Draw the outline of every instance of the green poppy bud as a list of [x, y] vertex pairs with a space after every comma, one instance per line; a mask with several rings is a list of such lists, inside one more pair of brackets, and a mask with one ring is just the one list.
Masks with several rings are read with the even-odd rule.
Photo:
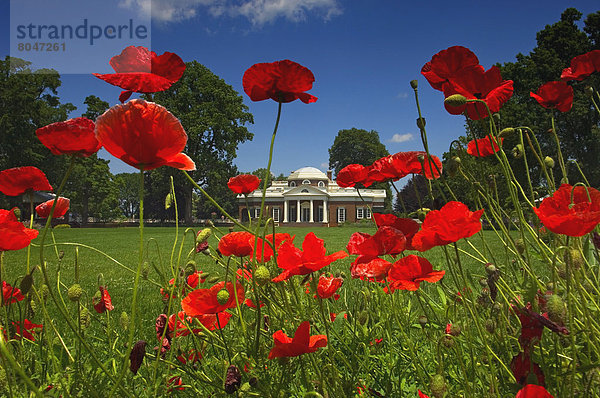
[[546, 156], [544, 159], [544, 163], [547, 168], [553, 168], [555, 167], [555, 163], [554, 159], [549, 156]]
[[442, 375], [438, 374], [432, 376], [430, 383], [430, 390], [434, 398], [442, 398], [444, 395], [446, 391], [446, 386], [445, 379]]
[[223, 305], [227, 303], [230, 297], [230, 295], [229, 291], [225, 289], [221, 289], [217, 294], [217, 302], [221, 305]]
[[127, 330], [129, 326], [130, 320], [129, 315], [126, 313], [128, 312], [123, 311], [120, 316], [119, 321], [120, 324], [123, 330]]
[[548, 297], [546, 305], [548, 316], [551, 320], [557, 323], [563, 323], [566, 315], [566, 308], [564, 303], [560, 296], [555, 294], [553, 294]]
[[253, 278], [254, 278], [255, 283], [260, 286], [262, 286], [268, 283], [271, 279], [270, 272], [269, 270], [266, 266], [262, 265], [255, 269]]
[[424, 129], [426, 124], [426, 122], [425, 118], [418, 118], [416, 121], [417, 127], [420, 129]]
[[497, 269], [493, 264], [489, 263], [488, 263], [485, 268], [487, 273], [490, 274], [496, 273]]
[[449, 95], [444, 101], [444, 104], [453, 107], [460, 107], [466, 105], [467, 101], [467, 98], [460, 94]]
[[456, 324], [452, 323], [450, 327], [449, 334], [453, 336], [458, 336], [461, 334], [462, 330], [460, 326]]
[[446, 170], [451, 177], [454, 177], [458, 171], [461, 165], [461, 161], [460, 157], [456, 156], [454, 156], [447, 161]]
[[421, 327], [425, 327], [425, 326], [428, 322], [428, 318], [424, 315], [423, 315], [418, 318], [418, 321], [421, 326]]
[[593, 87], [589, 86], [586, 86], [584, 89], [584, 94], [590, 98], [593, 96], [594, 91]]
[[147, 262], [144, 262], [142, 267], [141, 274], [142, 278], [145, 280], [147, 280], [149, 275], [149, 267]]
[[410, 81], [410, 85], [413, 89], [417, 89], [418, 87], [418, 80], [415, 79]]
[[576, 270], [581, 268], [581, 267], [584, 263], [584, 259], [579, 250], [572, 248], [570, 249], [569, 249], [566, 257], [566, 261], [567, 263], [571, 268]]
[[91, 316], [89, 311], [86, 306], [82, 306], [80, 305], [80, 320], [81, 326], [84, 330], [85, 329], [90, 326], [91, 320]]
[[221, 278], [217, 275], [215, 275], [208, 278], [207, 277], [207, 282], [211, 284], [217, 283], [220, 279]]
[[442, 345], [447, 348], [452, 348], [454, 345], [455, 344], [454, 339], [451, 335], [445, 334], [442, 338]]
[[18, 221], [19, 220], [20, 222], [21, 218], [21, 210], [19, 208], [15, 207], [12, 210], [15, 215]]
[[517, 144], [512, 150], [512, 156], [518, 159], [522, 157], [524, 152], [524, 149], [522, 145], [521, 144]]
[[496, 328], [496, 324], [495, 320], [491, 319], [487, 319], [485, 324], [485, 328], [488, 333], [492, 334], [494, 333]]
[[68, 290], [68, 297], [71, 301], [75, 302], [79, 301], [83, 293], [83, 291], [82, 287], [78, 284], [73, 284]]
[[511, 136], [515, 133], [516, 130], [514, 128], [510, 127], [509, 128], [505, 128], [500, 131], [499, 136], [501, 138], [507, 138]]
[[523, 240], [524, 239], [519, 238], [514, 241], [514, 242], [516, 249], [519, 254], [523, 254], [525, 250], [525, 244]]
[[424, 221], [425, 218], [427, 214], [428, 213], [432, 210], [428, 208], [421, 208], [417, 210], [417, 215], [420, 221]]
[[46, 300], [49, 294], [49, 289], [47, 285], [43, 284], [40, 288], [39, 294], [42, 300]]
[[206, 242], [211, 235], [212, 233], [212, 229], [210, 228], [205, 228], [201, 230], [200, 230], [197, 235], [196, 238], [196, 244]]
[[26, 275], [22, 280], [20, 284], [20, 289], [22, 294], [25, 295], [29, 292], [32, 286], [34, 281], [33, 278], [32, 272]]
[[368, 320], [369, 316], [367, 311], [361, 311], [363, 312], [359, 313], [357, 320], [359, 324], [364, 325], [368, 322]]

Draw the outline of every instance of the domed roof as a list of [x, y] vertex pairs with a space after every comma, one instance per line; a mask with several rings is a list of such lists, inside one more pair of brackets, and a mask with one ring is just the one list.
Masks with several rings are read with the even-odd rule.
[[327, 175], [318, 169], [314, 167], [303, 167], [293, 172], [289, 175], [288, 179], [301, 179], [326, 180], [328, 179]]

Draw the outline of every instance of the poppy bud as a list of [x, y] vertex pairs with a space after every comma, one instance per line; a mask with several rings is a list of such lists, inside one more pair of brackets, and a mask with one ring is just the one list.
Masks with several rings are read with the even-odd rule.
[[555, 130], [551, 128], [547, 130], [548, 135], [549, 134], [553, 134], [555, 131]]
[[493, 264], [489, 263], [488, 263], [485, 268], [487, 273], [490, 274], [496, 273], [497, 269]]
[[424, 129], [426, 124], [426, 122], [425, 118], [418, 118], [416, 121], [417, 127], [420, 129]]
[[348, 278], [347, 277], [346, 273], [343, 271], [339, 273], [339, 277], [340, 277], [344, 279]]
[[518, 159], [522, 157], [524, 152], [524, 149], [522, 145], [521, 144], [517, 144], [512, 150], [512, 156]]
[[421, 326], [421, 327], [425, 327], [428, 322], [428, 318], [425, 316], [423, 315], [418, 318], [418, 321]]
[[446, 391], [446, 386], [445, 379], [442, 375], [438, 374], [432, 376], [430, 383], [430, 390], [432, 394], [435, 398], [442, 398]]
[[481, 278], [480, 280], [479, 278], [479, 283], [481, 287], [488, 287], [488, 283], [486, 278]]
[[25, 295], [28, 293], [31, 288], [33, 284], [33, 274], [32, 276], [33, 271], [30, 272], [30, 273], [25, 276], [22, 280], [20, 284], [20, 289], [22, 294]]
[[120, 325], [122, 329], [127, 330], [129, 326], [130, 320], [129, 316], [128, 316], [127, 312], [123, 311], [120, 316], [119, 321]]
[[20, 222], [21, 218], [21, 210], [19, 208], [15, 207], [12, 210], [12, 211], [15, 215], [18, 221], [19, 220]]
[[234, 365], [230, 365], [228, 368], [226, 373], [224, 389], [227, 394], [232, 394], [240, 388], [241, 382], [241, 373], [239, 369]]
[[85, 329], [90, 326], [91, 320], [91, 316], [89, 310], [84, 306], [80, 305], [80, 315], [79, 320], [82, 328]]
[[368, 321], [368, 312], [366, 311], [362, 311], [358, 316], [357, 321], [360, 323], [358, 324], [365, 325]]
[[501, 116], [499, 113], [493, 113], [492, 116], [492, 117], [496, 123], [500, 122]]
[[59, 252], [59, 256], [58, 256], [61, 261], [62, 259], [63, 258], [65, 254], [63, 250], [60, 250]]
[[546, 156], [544, 159], [544, 163], [547, 168], [554, 168], [555, 164], [555, 161], [550, 156]]
[[593, 96], [594, 91], [593, 87], [589, 86], [586, 86], [584, 89], [584, 94], [590, 98]]
[[445, 334], [442, 338], [442, 344], [447, 348], [452, 348], [454, 345], [454, 339], [451, 335], [447, 334]]
[[459, 107], [464, 106], [467, 102], [467, 98], [460, 94], [449, 95], [444, 101], [444, 104], [453, 107]]
[[254, 272], [254, 280], [257, 285], [262, 286], [268, 283], [271, 279], [269, 270], [266, 266], [262, 265], [258, 267], [257, 267]]
[[228, 231], [231, 232], [229, 233], [234, 232], [234, 227], [232, 226], [228, 228]]
[[144, 262], [142, 267], [141, 274], [141, 275], [144, 280], [146, 280], [148, 279], [149, 271], [149, 267], [147, 262]]
[[251, 387], [256, 387], [258, 384], [258, 378], [256, 377], [251, 377], [248, 382], [249, 383]]
[[240, 390], [239, 388], [240, 393], [245, 393], [250, 391], [251, 390], [251, 386], [248, 382], [241, 384]]
[[519, 254], [523, 254], [525, 249], [525, 244], [523, 240], [524, 239], [519, 238], [514, 241], [515, 247], [517, 251]]
[[411, 88], [416, 89], [418, 88], [418, 80], [414, 79], [416, 80], [411, 80], [410, 83]]
[[485, 328], [488, 333], [492, 334], [495, 332], [496, 326], [496, 322], [492, 319], [487, 319], [485, 324]]
[[566, 267], [565, 264], [561, 263], [560, 262], [557, 266], [556, 271], [558, 276], [563, 279], [566, 279], [567, 275]]
[[211, 235], [212, 233], [212, 229], [210, 228], [205, 228], [201, 230], [200, 230], [197, 235], [196, 238], [196, 242], [197, 244], [201, 243], [206, 242]]
[[40, 288], [40, 296], [44, 302], [47, 298], [49, 294], [49, 289], [47, 285], [43, 284]]
[[221, 278], [217, 275], [214, 275], [207, 279], [207, 282], [211, 284], [213, 284], [217, 283], [220, 279]]
[[82, 287], [78, 284], [73, 284], [68, 290], [68, 299], [74, 302], [79, 301], [80, 298], [83, 292]]
[[462, 330], [460, 326], [456, 324], [450, 324], [450, 328], [447, 328], [447, 333], [453, 336], [458, 336], [461, 334]]
[[145, 354], [145, 348], [147, 344], [145, 340], [140, 340], [134, 344], [129, 357], [130, 359], [130, 369], [133, 373], [135, 375], [139, 369], [143, 361]]
[[562, 177], [564, 178], [561, 178], [560, 184], [562, 185], [563, 184], [569, 184], [568, 178], [566, 177]]
[[456, 156], [451, 157], [447, 162], [446, 170], [451, 177], [454, 177], [458, 171], [461, 165], [461, 161], [460, 157]]
[[562, 324], [564, 321], [566, 313], [566, 308], [564, 303], [560, 296], [555, 294], [551, 294], [547, 300], [546, 307], [549, 319], [557, 323]]
[[508, 128], [504, 128], [504, 129], [500, 131], [498, 136], [501, 138], [506, 138], [512, 136], [515, 132], [516, 131], [514, 128], [510, 127]]
[[421, 208], [417, 210], [417, 215], [420, 221], [424, 221], [425, 218], [428, 212], [429, 213], [431, 210], [428, 208]]
[[567, 266], [568, 264], [571, 268], [576, 270], [580, 268], [584, 263], [584, 259], [579, 250], [572, 248], [568, 250], [566, 258]]
[[229, 291], [225, 289], [221, 289], [217, 294], [216, 299], [217, 297], [217, 302], [221, 305], [225, 305], [228, 301], [230, 297], [230, 295]]

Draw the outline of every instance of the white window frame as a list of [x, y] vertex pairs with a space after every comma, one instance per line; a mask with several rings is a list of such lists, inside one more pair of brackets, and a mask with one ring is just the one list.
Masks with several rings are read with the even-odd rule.
[[338, 207], [337, 210], [337, 220], [338, 224], [343, 223], [346, 221], [346, 211], [345, 207]]
[[323, 222], [324, 216], [324, 207], [322, 206], [318, 206], [318, 222]]
[[280, 208], [278, 207], [274, 207], [273, 210], [273, 221], [275, 222], [279, 222], [280, 220]]
[[371, 208], [367, 207], [365, 209], [365, 217], [366, 219], [370, 219], [372, 218], [372, 214], [370, 209]]
[[295, 181], [291, 181], [289, 184], [290, 187], [296, 187], [296, 183]]
[[362, 207], [357, 207], [356, 210], [356, 216], [357, 220], [365, 218], [364, 217], [364, 208]]
[[318, 187], [323, 188], [325, 187], [325, 182], [323, 181], [319, 181], [318, 183]]
[[305, 179], [302, 181], [302, 185], [310, 185], [311, 182], [309, 181], [311, 180]]
[[254, 218], [259, 218], [260, 216], [260, 207], [255, 207], [254, 210]]

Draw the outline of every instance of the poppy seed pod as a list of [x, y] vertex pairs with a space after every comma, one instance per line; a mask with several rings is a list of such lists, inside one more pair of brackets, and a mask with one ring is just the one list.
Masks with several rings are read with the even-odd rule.
[[230, 295], [229, 291], [226, 289], [221, 289], [217, 294], [216, 299], [217, 297], [217, 301], [220, 305], [224, 305], [229, 301]]
[[416, 80], [411, 80], [410, 83], [411, 88], [416, 89], [418, 88], [418, 80], [414, 79]]
[[426, 125], [426, 121], [425, 118], [417, 118], [416, 121], [417, 127], [420, 129], [424, 129]]
[[544, 159], [544, 163], [547, 168], [554, 168], [555, 164], [555, 163], [554, 159], [549, 156], [546, 156]]
[[458, 107], [466, 105], [467, 101], [467, 98], [460, 94], [449, 95], [444, 101], [444, 104], [453, 107]]

